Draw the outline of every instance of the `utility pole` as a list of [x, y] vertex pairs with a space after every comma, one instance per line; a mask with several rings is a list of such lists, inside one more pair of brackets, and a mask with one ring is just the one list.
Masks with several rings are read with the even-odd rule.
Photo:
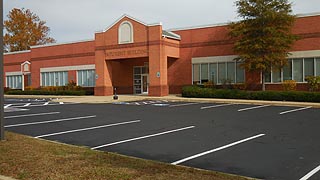
[[4, 72], [3, 61], [4, 61], [3, 56], [3, 0], [0, 0], [0, 23], [1, 21], [0, 30], [0, 35], [1, 33], [0, 40], [0, 141], [4, 140], [5, 139], [4, 134], [4, 74], [3, 76]]

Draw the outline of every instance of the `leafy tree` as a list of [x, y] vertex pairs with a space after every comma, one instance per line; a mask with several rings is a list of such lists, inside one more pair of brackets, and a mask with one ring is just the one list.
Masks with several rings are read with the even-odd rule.
[[292, 34], [291, 30], [295, 20], [295, 16], [292, 14], [291, 3], [288, 3], [288, 0], [237, 0], [236, 3], [238, 16], [243, 20], [230, 24], [230, 33], [231, 37], [235, 38], [234, 50], [239, 56], [236, 60], [244, 62], [243, 66], [246, 70], [253, 71], [259, 71], [262, 75], [262, 90], [265, 90], [265, 75], [270, 73], [271, 69], [278, 70], [287, 64], [287, 58], [290, 48], [297, 39], [297, 36]]
[[54, 43], [55, 41], [53, 38], [49, 37], [50, 28], [45, 25], [46, 22], [39, 19], [39, 17], [28, 9], [19, 9], [15, 8], [10, 11], [8, 15], [7, 14], [8, 20], [4, 21], [5, 34], [4, 37], [4, 51], [7, 52], [19, 51], [26, 50], [30, 49], [30, 46], [47, 44], [48, 43]]

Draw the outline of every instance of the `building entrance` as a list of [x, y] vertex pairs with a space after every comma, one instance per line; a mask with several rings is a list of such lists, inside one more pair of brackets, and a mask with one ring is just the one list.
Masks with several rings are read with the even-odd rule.
[[134, 86], [133, 92], [134, 90], [134, 94], [148, 94], [149, 84], [149, 70], [148, 66], [135, 66], [134, 69], [133, 84], [134, 84], [133, 88]]
[[148, 93], [149, 79], [148, 75], [147, 74], [143, 74], [141, 79], [142, 81], [142, 94], [147, 94]]

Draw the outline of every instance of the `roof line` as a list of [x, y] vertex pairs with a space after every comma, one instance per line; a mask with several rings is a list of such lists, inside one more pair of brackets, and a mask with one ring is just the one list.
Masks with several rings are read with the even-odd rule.
[[115, 21], [104, 30], [100, 31], [96, 31], [96, 33], [105, 32], [107, 31], [120, 21], [125, 17], [126, 17], [135, 21], [146, 26], [155, 26], [162, 25], [162, 23], [161, 22], [157, 23], [148, 24], [131, 16], [126, 14], [123, 14], [122, 16]]
[[25, 50], [21, 51], [17, 51], [4, 53], [4, 55], [18, 54], [27, 53], [32, 51], [30, 50]]
[[216, 24], [209, 24], [205, 25], [193, 26], [178, 28], [167, 29], [166, 31], [171, 31], [169, 32], [176, 31], [186, 30], [195, 29], [207, 28], [214, 27], [225, 26], [229, 24], [230, 23], [218, 23]]
[[320, 16], [320, 12], [312, 12], [312, 13], [298, 14], [295, 15], [299, 18], [302, 17], [307, 17], [316, 16]]
[[[215, 24], [209, 24], [205, 25], [193, 26], [177, 28], [168, 29], [165, 31], [177, 31], [188, 30], [195, 29], [208, 28], [213, 27], [226, 26], [230, 23], [219, 23]], [[316, 16], [320, 16], [320, 12], [313, 12], [313, 13], [297, 14], [296, 15], [297, 18], [309, 17]]]
[[32, 49], [37, 48], [39, 48], [53, 46], [63, 45], [72, 44], [84, 42], [94, 41], [94, 39], [88, 39], [86, 40], [73, 41], [67, 42], [57, 43], [53, 43], [41, 45], [37, 45], [29, 47]]

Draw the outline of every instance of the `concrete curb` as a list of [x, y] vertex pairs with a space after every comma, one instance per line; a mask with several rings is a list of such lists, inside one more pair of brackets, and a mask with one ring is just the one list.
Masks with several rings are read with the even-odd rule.
[[113, 100], [111, 96], [99, 97], [99, 101], [95, 101], [94, 98], [89, 98], [91, 97], [86, 98], [84, 97], [80, 99], [78, 98], [62, 98], [55, 101], [71, 102], [90, 103], [105, 103], [124, 102], [133, 101], [154, 100], [164, 100], [180, 102], [191, 102], [212, 103], [218, 103], [239, 104], [245, 104], [264, 105], [285, 106], [301, 107], [301, 106], [305, 107], [306, 106], [311, 106], [315, 108], [320, 108], [320, 103], [299, 102], [279, 101], [270, 101], [254, 100], [232, 99], [225, 99], [203, 98], [190, 98], [180, 97], [176, 95], [175, 95], [160, 97], [138, 96], [130, 95], [119, 95], [119, 99], [117, 100]]
[[9, 177], [0, 175], [0, 180], [16, 180], [16, 179]]
[[218, 99], [200, 98], [185, 98], [181, 97], [181, 98], [174, 99], [176, 98], [170, 98], [170, 100], [180, 101], [189, 102], [201, 102], [206, 103], [204, 102], [219, 103], [238, 104], [245, 104], [264, 105], [285, 106], [295, 106], [293, 107], [300, 106], [311, 106], [315, 108], [320, 108], [320, 103], [299, 102], [280, 101], [269, 101], [255, 100], [251, 100], [233, 99]]
[[266, 105], [282, 106], [286, 106], [301, 107], [311, 106], [315, 108], [320, 108], [320, 103], [301, 102], [279, 101], [269, 101], [255, 100], [233, 99], [226, 99], [204, 98], [190, 98], [182, 97], [179, 95], [172, 95], [161, 97], [155, 97], [139, 95], [118, 95], [119, 99], [117, 100], [113, 100], [113, 96], [44, 96], [24, 95], [20, 96], [14, 95], [5, 95], [6, 98], [53, 98], [53, 101], [60, 102], [84, 103], [104, 103], [125, 102], [132, 101], [155, 100], [166, 100], [170, 101], [191, 102], [214, 103], [242, 104]]

